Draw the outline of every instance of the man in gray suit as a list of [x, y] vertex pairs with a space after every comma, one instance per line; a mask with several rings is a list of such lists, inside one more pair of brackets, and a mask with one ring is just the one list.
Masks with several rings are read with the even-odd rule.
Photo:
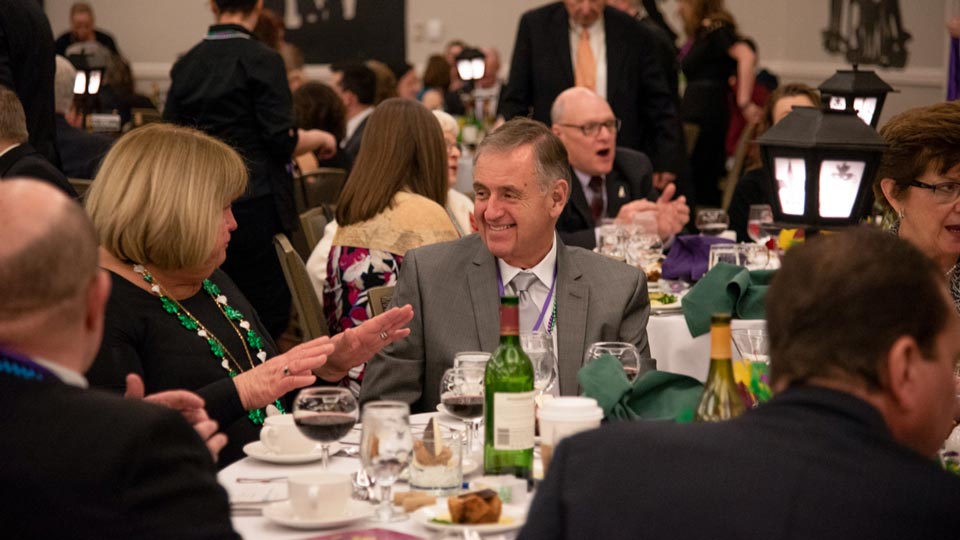
[[544, 330], [553, 334], [559, 363], [559, 388], [562, 395], [578, 393], [577, 375], [587, 346], [598, 341], [623, 341], [635, 344], [644, 358], [650, 358], [645, 328], [650, 310], [645, 277], [635, 268], [579, 248], [567, 247], [557, 238], [554, 228], [569, 196], [570, 169], [562, 143], [543, 124], [527, 119], [515, 119], [485, 138], [477, 150], [474, 169], [475, 211], [479, 234], [407, 252], [393, 299], [395, 305], [412, 304], [415, 313], [408, 338], [391, 344], [368, 363], [361, 389], [361, 402], [386, 398], [409, 402], [414, 412], [433, 411], [439, 400], [439, 385], [443, 372], [452, 365], [455, 353], [470, 350], [494, 351], [499, 341], [499, 295], [516, 293], [518, 282], [528, 280], [529, 303], [521, 304], [521, 331]]

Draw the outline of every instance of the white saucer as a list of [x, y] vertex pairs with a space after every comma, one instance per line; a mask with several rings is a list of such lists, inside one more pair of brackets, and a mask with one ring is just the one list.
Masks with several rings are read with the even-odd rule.
[[[246, 455], [255, 459], [277, 464], [295, 464], [306, 463], [316, 461], [322, 459], [322, 450], [319, 444], [310, 452], [297, 454], [278, 454], [273, 452], [268, 449], [259, 441], [254, 441], [244, 446], [243, 450]], [[340, 450], [341, 447], [339, 443], [330, 443], [329, 450], [331, 456]]]
[[300, 529], [323, 529], [344, 526], [368, 518], [373, 515], [374, 509], [371, 504], [363, 501], [350, 500], [345, 514], [341, 516], [329, 518], [302, 518], [295, 515], [289, 501], [281, 501], [273, 503], [263, 508], [263, 516], [269, 520], [284, 526]]
[[429, 529], [441, 531], [461, 531], [465, 529], [469, 529], [481, 534], [490, 534], [504, 532], [519, 529], [524, 525], [526, 518], [526, 509], [519, 506], [503, 505], [499, 523], [472, 525], [451, 524], [437, 523], [431, 520], [435, 519], [450, 520], [450, 514], [446, 502], [432, 506], [422, 507], [411, 515], [412, 520]]

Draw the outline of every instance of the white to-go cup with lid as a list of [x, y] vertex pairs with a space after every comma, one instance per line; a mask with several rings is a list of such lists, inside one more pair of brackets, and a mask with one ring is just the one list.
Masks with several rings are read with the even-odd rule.
[[599, 427], [603, 418], [603, 412], [595, 399], [586, 397], [557, 397], [549, 400], [545, 400], [537, 412], [541, 441], [541, 451], [544, 473], [546, 475], [554, 448], [562, 439], [571, 435]]

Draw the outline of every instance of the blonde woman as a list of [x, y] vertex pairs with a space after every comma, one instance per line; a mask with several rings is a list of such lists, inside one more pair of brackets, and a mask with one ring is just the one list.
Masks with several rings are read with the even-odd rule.
[[316, 382], [318, 376], [332, 382], [339, 381], [351, 367], [391, 341], [407, 334], [400, 329], [411, 314], [409, 308], [394, 310], [366, 328], [354, 330], [353, 334], [312, 340], [281, 355], [251, 305], [229, 277], [219, 269], [236, 225], [230, 204], [245, 191], [248, 176], [244, 162], [231, 147], [194, 129], [155, 124], [133, 131], [119, 139], [107, 155], [87, 196], [86, 206], [99, 236], [101, 267], [111, 272], [112, 290], [106, 313], [103, 344], [88, 376], [92, 385], [123, 390], [127, 373], [140, 374], [149, 393], [176, 388], [190, 389], [204, 398], [208, 413], [228, 436], [229, 442], [220, 455], [221, 466], [242, 457], [242, 445], [257, 439], [265, 415], [289, 410], [288, 393]]

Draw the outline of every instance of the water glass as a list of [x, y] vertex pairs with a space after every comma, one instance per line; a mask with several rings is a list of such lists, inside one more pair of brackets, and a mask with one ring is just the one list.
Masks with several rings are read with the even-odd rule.
[[696, 215], [695, 225], [700, 232], [705, 235], [714, 236], [718, 235], [726, 230], [729, 225], [729, 216], [723, 209], [704, 209], [698, 211]]
[[453, 364], [453, 368], [466, 367], [471, 367], [483, 370], [492, 354], [480, 351], [463, 351], [455, 354]]
[[635, 212], [632, 219], [632, 225], [629, 229], [629, 234], [626, 239], [625, 255], [627, 263], [644, 271], [659, 261], [662, 255], [663, 243], [659, 233], [656, 211]]
[[407, 403], [395, 401], [377, 401], [368, 403], [363, 407], [360, 452], [361, 460], [366, 473], [380, 488], [380, 504], [375, 515], [372, 519], [379, 522], [390, 522], [408, 519], [407, 513], [394, 513], [392, 499], [392, 486], [398, 479], [402, 471], [409, 465], [413, 450], [413, 442], [409, 418], [410, 412]]
[[521, 347], [530, 359], [534, 370], [534, 385], [538, 395], [549, 393], [554, 386], [558, 378], [557, 360], [553, 348], [553, 340], [551, 335], [545, 332], [520, 333]]
[[623, 246], [623, 241], [624, 231], [621, 226], [609, 220], [605, 220], [603, 224], [600, 226], [597, 247], [597, 251], [601, 254], [613, 258], [624, 260], [625, 256]]
[[773, 223], [773, 214], [771, 206], [767, 204], [750, 205], [747, 228], [748, 234], [753, 241], [764, 246], [771, 237], [769, 230], [764, 225]]

